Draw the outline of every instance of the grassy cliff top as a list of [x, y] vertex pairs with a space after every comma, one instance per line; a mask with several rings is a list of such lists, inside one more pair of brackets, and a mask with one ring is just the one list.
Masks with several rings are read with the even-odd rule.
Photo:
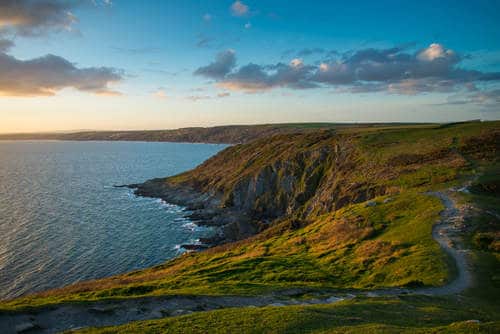
[[0, 140], [48, 140], [101, 141], [141, 141], [164, 142], [188, 142], [211, 143], [223, 143], [228, 144], [245, 143], [260, 138], [268, 137], [276, 134], [293, 133], [298, 132], [303, 133], [313, 132], [320, 129], [336, 129], [340, 130], [361, 129], [369, 130], [372, 129], [379, 129], [388, 127], [395, 128], [403, 126], [425, 127], [431, 124], [378, 123], [372, 123], [368, 124], [356, 123], [291, 123], [287, 124], [238, 125], [233, 125], [209, 127], [193, 127], [168, 130], [146, 130], [124, 131], [93, 131], [61, 132], [0, 134]]

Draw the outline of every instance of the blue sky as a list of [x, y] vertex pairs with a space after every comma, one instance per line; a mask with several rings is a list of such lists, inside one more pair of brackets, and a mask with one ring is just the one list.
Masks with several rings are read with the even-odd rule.
[[0, 7], [0, 132], [46, 131], [69, 129], [150, 129], [242, 123], [325, 121], [437, 121], [441, 122], [480, 118], [500, 119], [500, 1], [294, 1], [272, 0], [217, 1], [45, 0], [4, 0]]

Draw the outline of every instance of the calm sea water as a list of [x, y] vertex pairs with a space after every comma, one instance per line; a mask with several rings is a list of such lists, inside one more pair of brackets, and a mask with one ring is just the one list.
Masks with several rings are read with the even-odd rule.
[[0, 298], [8, 298], [27, 293], [65, 285], [78, 281], [102, 277], [158, 264], [181, 253], [180, 244], [194, 242], [197, 238], [210, 234], [210, 230], [196, 226], [183, 217], [185, 213], [181, 207], [170, 205], [159, 200], [137, 197], [129, 189], [112, 187], [113, 185], [137, 183], [156, 177], [168, 176], [192, 168], [225, 147], [224, 145], [132, 142], [68, 142], [56, 141], [28, 142], [0, 141]]

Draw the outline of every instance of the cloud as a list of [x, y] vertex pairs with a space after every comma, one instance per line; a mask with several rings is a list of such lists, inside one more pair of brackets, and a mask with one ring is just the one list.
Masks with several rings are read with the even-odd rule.
[[295, 67], [293, 68], [298, 68], [304, 65], [303, 60], [298, 58], [295, 58], [290, 61], [290, 66]]
[[196, 42], [196, 46], [201, 48], [206, 47], [210, 47], [215, 40], [215, 38], [210, 37], [200, 34], [198, 37], [198, 41]]
[[247, 22], [244, 26], [245, 29], [250, 29], [252, 26], [253, 25], [249, 22]]
[[13, 33], [24, 36], [35, 36], [42, 35], [50, 31], [60, 31], [64, 30], [68, 31], [72, 30], [73, 26], [77, 19], [70, 11], [78, 4], [78, 1], [50, 0], [2, 0], [0, 3], [0, 32]]
[[153, 93], [153, 96], [160, 99], [167, 99], [168, 97], [165, 91], [166, 90], [159, 88], [161, 89], [159, 89]]
[[227, 50], [219, 53], [216, 57], [215, 61], [206, 66], [198, 68], [194, 73], [196, 75], [203, 76], [212, 79], [222, 79], [235, 67], [236, 63], [236, 58], [234, 50]]
[[233, 3], [230, 8], [231, 9], [231, 13], [235, 16], [245, 16], [249, 14], [249, 7], [241, 1], [238, 0]]
[[191, 101], [196, 102], [200, 100], [211, 99], [211, 96], [207, 95], [191, 95], [193, 96], [188, 96], [185, 98]]
[[421, 51], [417, 54], [417, 58], [420, 60], [425, 61], [433, 61], [437, 59], [442, 58], [454, 57], [456, 56], [453, 50], [446, 50], [442, 45], [435, 43], [433, 43], [427, 48]]
[[[191, 101], [196, 102], [200, 100], [206, 100], [218, 98], [222, 98], [229, 97], [231, 94], [228, 92], [221, 92], [214, 95], [192, 95], [184, 97], [186, 98], [186, 99]], [[202, 92], [206, 90], [202, 88], [203, 89], [196, 89], [192, 91], [195, 91]]]
[[1, 39], [0, 37], [0, 53], [2, 52], [6, 52], [10, 50], [14, 45], [14, 42], [10, 40], [6, 39]]
[[307, 48], [296, 50], [298, 49], [288, 49], [282, 52], [280, 56], [282, 60], [283, 59], [293, 56], [300, 58], [309, 57], [309, 56], [318, 55], [324, 55], [324, 57], [329, 58], [333, 57], [338, 55], [338, 52], [334, 50], [328, 51], [326, 49], [318, 47], [314, 47], [316, 48]]
[[102, 5], [105, 6], [109, 7], [113, 6], [113, 1], [111, 0], [91, 0], [92, 3], [96, 6]]
[[318, 87], [317, 84], [307, 79], [308, 75], [311, 71], [313, 67], [304, 65], [300, 59], [294, 59], [288, 64], [279, 63], [275, 65], [263, 66], [255, 64], [249, 64], [238, 69], [238, 70], [227, 75], [217, 83], [219, 87], [234, 91], [257, 92], [279, 87], [285, 87], [295, 89], [305, 89]]
[[213, 17], [211, 14], [207, 13], [205, 13], [202, 17], [202, 18], [205, 22], [209, 22], [212, 21]]
[[326, 52], [326, 50], [322, 48], [306, 48], [297, 52], [297, 56], [300, 57], [306, 57], [315, 54], [322, 54]]
[[467, 94], [457, 95], [453, 95], [447, 98], [447, 104], [471, 104], [485, 106], [496, 106], [500, 105], [500, 89], [491, 89], [493, 90], [477, 91]]
[[[233, 51], [227, 60], [219, 54], [216, 61], [205, 67], [199, 68], [195, 73], [204, 75], [215, 80], [217, 86], [232, 90], [240, 90], [250, 92], [262, 91], [280, 87], [296, 89], [303, 89], [321, 87], [334, 87], [340, 90], [353, 93], [382, 92], [397, 94], [413, 95], [426, 92], [450, 92], [477, 82], [500, 81], [500, 72], [484, 72], [458, 67], [463, 57], [454, 51], [446, 48], [442, 45], [435, 43], [426, 48], [412, 52], [407, 49], [412, 45], [383, 49], [369, 48], [343, 54], [337, 54], [336, 58], [325, 59], [318, 64], [308, 65], [300, 58], [294, 58], [287, 64], [283, 63], [259, 65], [252, 63], [236, 68], [236, 58]], [[304, 54], [309, 54], [313, 51], [307, 50]], [[336, 55], [329, 52], [328, 57]], [[320, 53], [319, 49], [314, 52]]]
[[100, 67], [78, 68], [72, 63], [61, 57], [49, 54], [45, 56], [28, 60], [20, 60], [4, 53], [0, 53], [0, 96], [48, 96], [55, 95], [57, 91], [70, 87], [80, 91], [93, 93], [101, 95], [120, 95], [120, 93], [112, 90], [107, 85], [120, 81], [124, 78], [122, 71], [113, 68], [105, 67]]

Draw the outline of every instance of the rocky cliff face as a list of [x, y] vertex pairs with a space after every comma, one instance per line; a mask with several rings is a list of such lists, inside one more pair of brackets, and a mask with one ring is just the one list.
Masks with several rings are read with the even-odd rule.
[[296, 227], [307, 224], [320, 215], [337, 210], [349, 204], [367, 201], [377, 196], [399, 192], [403, 188], [416, 188], [426, 185], [450, 181], [456, 178], [453, 169], [467, 165], [467, 156], [482, 158], [489, 154], [491, 160], [497, 157], [499, 133], [493, 123], [479, 135], [473, 123], [464, 125], [461, 133], [447, 126], [424, 130], [426, 135], [412, 142], [404, 130], [366, 133], [352, 132], [337, 133], [333, 130], [324, 130], [307, 133], [280, 134], [227, 148], [191, 171], [170, 178], [152, 180], [140, 185], [135, 185], [137, 195], [160, 197], [167, 201], [188, 207], [192, 218], [199, 223], [220, 227], [220, 234], [208, 242], [213, 244], [245, 238], [279, 222], [287, 221]]
[[212, 225], [221, 227], [221, 234], [209, 242], [214, 243], [237, 240], [250, 236], [272, 224], [276, 219], [291, 218], [302, 223], [313, 217], [339, 208], [350, 203], [363, 201], [386, 192], [386, 187], [380, 187], [366, 179], [362, 182], [353, 182], [363, 166], [350, 136], [342, 136], [330, 131], [311, 134], [280, 135], [247, 144], [230, 147], [220, 153], [192, 171], [170, 178], [152, 180], [140, 185], [131, 185], [137, 188], [136, 193], [143, 196], [159, 197], [169, 202], [185, 206], [192, 212], [191, 217], [200, 224]]

